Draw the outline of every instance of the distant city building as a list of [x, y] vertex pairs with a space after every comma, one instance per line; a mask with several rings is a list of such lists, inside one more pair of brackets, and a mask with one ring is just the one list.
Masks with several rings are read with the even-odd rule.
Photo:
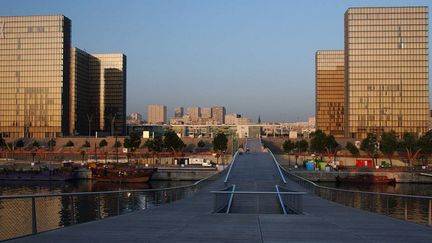
[[428, 7], [367, 7], [363, 8], [349, 8], [345, 14], [345, 94], [345, 136], [360, 139], [366, 137], [367, 133], [380, 133], [393, 130], [400, 136], [405, 132], [425, 133], [428, 129], [429, 113], [429, 98], [428, 25]]
[[33, 138], [56, 137], [69, 134], [69, 103], [71, 31], [71, 20], [61, 15], [51, 16], [0, 16], [0, 123], [0, 131], [4, 137], [26, 137]]
[[166, 124], [167, 122], [167, 108], [165, 105], [161, 105], [151, 104], [152, 105], [148, 105], [148, 119], [147, 119], [149, 124]]
[[225, 122], [225, 116], [226, 112], [225, 107], [221, 106], [216, 106], [212, 107], [212, 119], [218, 124], [224, 124]]
[[201, 110], [201, 117], [204, 118], [208, 118], [206, 119], [212, 118], [212, 108], [208, 107], [203, 107]]
[[142, 120], [142, 115], [139, 113], [131, 113], [128, 117], [129, 120]]
[[200, 107], [188, 107], [187, 110], [187, 114], [189, 117], [191, 122], [193, 123], [197, 123], [199, 119], [201, 116], [201, 111]]
[[309, 119], [308, 117], [308, 122], [309, 126], [314, 127], [316, 126], [316, 118], [314, 117], [310, 117]]
[[241, 117], [241, 115], [239, 114], [233, 113], [231, 114], [227, 114], [225, 117], [225, 124], [230, 125], [236, 125], [237, 123], [237, 119]]
[[182, 107], [176, 107], [174, 110], [174, 117], [177, 118], [182, 118], [184, 114], [184, 108]]
[[337, 137], [344, 137], [344, 120], [343, 122], [344, 114], [344, 51], [332, 50], [322, 50], [316, 52], [316, 101], [316, 127], [327, 134]]

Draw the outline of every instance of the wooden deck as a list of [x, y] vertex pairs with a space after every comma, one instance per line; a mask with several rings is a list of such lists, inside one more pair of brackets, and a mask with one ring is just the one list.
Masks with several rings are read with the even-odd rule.
[[[304, 215], [285, 215], [279, 214], [278, 205], [275, 200], [267, 199], [263, 200], [257, 197], [249, 200], [234, 200], [232, 214], [216, 214], [212, 213], [214, 197], [209, 191], [221, 189], [227, 186], [221, 177], [211, 185], [187, 199], [138, 212], [93, 222], [76, 225], [15, 240], [12, 242], [170, 242], [351, 242], [432, 242], [432, 228], [364, 211], [343, 206], [320, 198], [314, 195], [308, 194], [304, 196]], [[238, 156], [233, 167], [227, 185], [236, 184], [238, 190], [247, 191], [274, 191], [274, 185], [280, 184], [280, 178], [271, 156], [266, 153], [260, 152], [260, 145], [258, 140], [249, 140], [248, 145], [252, 153]], [[302, 191], [304, 189], [288, 179], [287, 185], [290, 189]]]

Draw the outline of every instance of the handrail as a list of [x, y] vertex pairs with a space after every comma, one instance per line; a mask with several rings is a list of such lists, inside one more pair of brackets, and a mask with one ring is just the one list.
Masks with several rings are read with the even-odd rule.
[[287, 213], [285, 206], [285, 205], [281, 196], [279, 189], [279, 185], [275, 185], [276, 190], [280, 205], [282, 209], [284, 215], [288, 214]]
[[224, 172], [226, 170], [225, 169], [221, 171], [212, 175], [206, 177], [200, 180], [188, 185], [178, 186], [165, 188], [151, 189], [146, 189], [124, 190], [109, 191], [91, 192], [77, 192], [63, 193], [41, 194], [35, 194], [13, 195], [0, 195], [0, 200], [5, 199], [31, 198], [39, 198], [52, 197], [69, 196], [92, 195], [99, 195], [119, 193], [132, 193], [137, 192], [139, 193], [148, 192], [167, 191], [187, 188], [196, 186], [200, 184], [202, 182], [220, 174]]
[[231, 195], [229, 200], [228, 203], [227, 207], [226, 214], [229, 214], [232, 204], [235, 190], [235, 187], [237, 186], [233, 185], [232, 186]]
[[281, 192], [269, 191], [233, 191], [235, 192], [229, 191], [210, 191], [211, 193], [218, 194], [255, 194], [279, 194], [286, 195], [284, 194], [291, 195], [301, 195], [308, 194], [305, 192], [287, 192], [279, 191]]
[[284, 183], [286, 184], [287, 182], [282, 172], [279, 164], [277, 160], [271, 150], [267, 148], [267, 149], [270, 153], [270, 154], [272, 157], [275, 163], [277, 168], [278, 168], [279, 174], [283, 182]]
[[229, 169], [226, 176], [224, 180], [224, 183], [227, 183], [232, 167], [238, 154], [238, 150], [234, 155], [232, 159], [230, 164]]
[[317, 188], [331, 190], [344, 192], [357, 193], [367, 194], [378, 195], [391, 196], [409, 198], [428, 199], [432, 200], [432, 196], [422, 196], [418, 195], [402, 194], [391, 193], [375, 192], [364, 191], [335, 188], [319, 185], [307, 179], [292, 173], [288, 171], [284, 168], [282, 166], [282, 170], [291, 175], [299, 179], [309, 183], [315, 187]]

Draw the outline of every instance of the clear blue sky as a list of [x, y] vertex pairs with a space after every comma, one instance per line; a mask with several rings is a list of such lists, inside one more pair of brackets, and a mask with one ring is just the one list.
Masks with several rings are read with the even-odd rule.
[[174, 106], [201, 106], [222, 105], [227, 107], [227, 111], [244, 114], [255, 121], [260, 113], [262, 120], [290, 121], [301, 120], [314, 115], [315, 88], [314, 79], [314, 52], [319, 49], [343, 49], [343, 15], [348, 7], [371, 6], [406, 6], [419, 5], [432, 6], [432, 1], [397, 1], [383, 0], [371, 1], [327, 0], [313, 1], [263, 0], [259, 1], [247, 0], [138, 0], [134, 1], [92, 0], [10, 0], [1, 2], [0, 15], [29, 15], [62, 14], [72, 19], [72, 44], [91, 53], [124, 52], [128, 57], [127, 112], [141, 112], [146, 118], [146, 108], [148, 104], [159, 103], [168, 105], [170, 117]]

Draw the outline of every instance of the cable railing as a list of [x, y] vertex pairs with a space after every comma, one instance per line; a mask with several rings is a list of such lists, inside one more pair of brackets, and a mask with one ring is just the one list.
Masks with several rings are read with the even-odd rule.
[[[0, 241], [21, 237], [85, 222], [97, 220], [154, 207], [186, 198], [205, 187], [227, 172], [226, 167], [223, 171], [209, 176], [189, 185], [158, 189], [129, 190], [91, 192], [56, 193], [50, 194], [14, 195], [10, 195], [0, 196]], [[231, 165], [235, 159], [235, 155], [231, 161]]]
[[420, 224], [425, 224], [432, 227], [432, 196], [409, 195], [401, 194], [377, 192], [363, 191], [334, 188], [319, 185], [309, 180], [294, 174], [283, 168], [282, 169], [289, 178], [309, 191], [325, 199], [339, 203], [347, 206], [385, 215], [388, 216]]
[[229, 166], [229, 167], [228, 171], [224, 180], [224, 183], [227, 183], [228, 180], [233, 166], [235, 162], [235, 160], [238, 154], [238, 150], [234, 155]]

